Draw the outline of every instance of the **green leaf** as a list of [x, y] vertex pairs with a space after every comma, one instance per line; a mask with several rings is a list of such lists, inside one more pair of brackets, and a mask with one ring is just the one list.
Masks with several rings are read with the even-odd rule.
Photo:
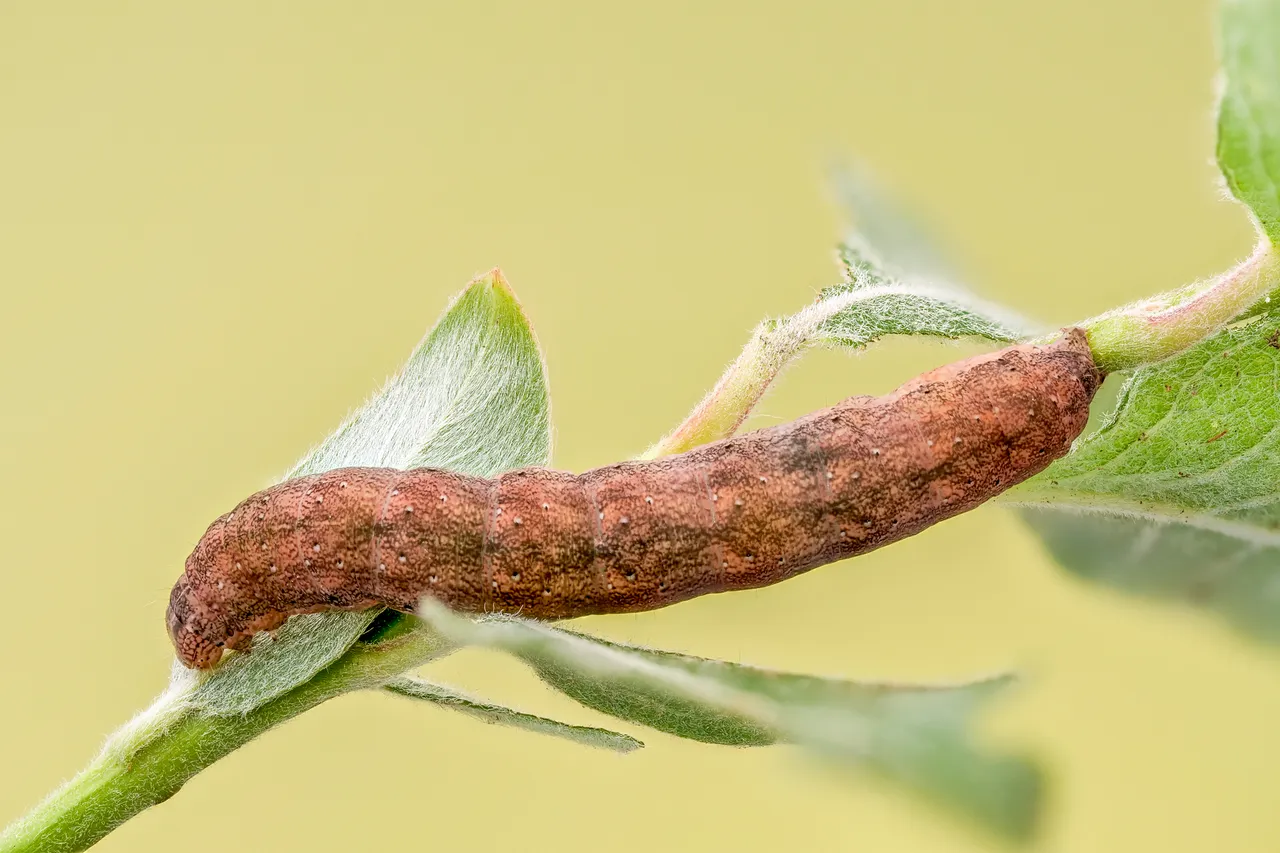
[[839, 248], [846, 279], [841, 284], [822, 290], [817, 305], [825, 315], [813, 330], [811, 339], [830, 344], [860, 347], [886, 335], [924, 335], [955, 339], [970, 337], [1006, 344], [1032, 333], [1031, 325], [999, 306], [976, 299], [958, 286], [933, 284], [901, 277], [890, 269], [867, 244], [852, 238]]
[[[402, 370], [322, 443], [299, 462], [285, 479], [350, 466], [439, 467], [487, 477], [513, 467], [547, 464], [551, 446], [548, 390], [542, 358], [535, 337], [512, 291], [496, 269], [472, 282], [450, 305], [415, 350]], [[291, 618], [273, 638], [264, 632], [256, 636], [250, 654], [232, 654], [199, 682], [191, 701], [211, 714], [242, 715], [309, 679], [348, 650], [380, 612], [374, 609], [357, 613], [329, 612]]]
[[601, 728], [577, 726], [521, 712], [502, 706], [475, 699], [450, 688], [417, 679], [401, 676], [387, 683], [384, 689], [394, 694], [414, 699], [431, 702], [488, 723], [505, 725], [536, 733], [562, 738], [582, 745], [626, 753], [642, 748], [644, 743], [624, 734]]
[[1007, 677], [944, 687], [866, 684], [791, 674], [615, 644], [512, 617], [494, 617], [476, 622], [455, 615], [429, 599], [423, 604], [421, 615], [449, 640], [504, 650], [528, 662], [545, 681], [589, 707], [682, 737], [716, 744], [757, 745], [784, 742], [800, 745], [839, 767], [867, 768], [963, 812], [1008, 835], [1019, 838], [1028, 835], [1034, 823], [1040, 780], [1036, 769], [1024, 759], [983, 754], [968, 741], [964, 728], [977, 703], [1005, 685]]
[[291, 471], [288, 478], [355, 465], [400, 468], [435, 467], [486, 477], [517, 467], [546, 464], [550, 456], [550, 404], [544, 365], [535, 336], [512, 290], [497, 269], [475, 280], [452, 302], [397, 375]]
[[1223, 331], [1173, 359], [1136, 371], [1121, 393], [1114, 413], [1096, 432], [1079, 442], [1076, 450], [1006, 496], [1014, 502], [1036, 508], [1024, 514], [1062, 564], [1071, 571], [1139, 594], [1178, 599], [1219, 612], [1240, 629], [1271, 640], [1280, 639], [1280, 307], [1271, 307], [1251, 321]]
[[898, 277], [885, 266], [870, 248], [855, 237], [840, 249], [845, 272], [843, 283], [824, 289], [814, 303], [787, 318], [762, 322], [737, 358], [685, 420], [644, 454], [643, 458], [654, 458], [683, 451], [734, 434], [782, 368], [812, 346], [823, 345], [861, 348], [886, 335], [925, 335], [955, 339], [970, 337], [1004, 343], [1030, 335], [1030, 325], [997, 306], [978, 300], [959, 288]]
[[1221, 5], [1220, 46], [1223, 75], [1218, 120], [1217, 160], [1231, 192], [1252, 211], [1262, 233], [1273, 242], [1280, 234], [1280, 4], [1272, 0], [1223, 0]]

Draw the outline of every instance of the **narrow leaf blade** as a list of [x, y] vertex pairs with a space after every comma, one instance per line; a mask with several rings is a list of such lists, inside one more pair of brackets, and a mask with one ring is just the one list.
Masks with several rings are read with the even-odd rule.
[[408, 698], [435, 703], [442, 707], [462, 713], [487, 723], [503, 725], [560, 738], [591, 747], [626, 753], [642, 748], [644, 744], [628, 735], [601, 728], [572, 725], [522, 712], [499, 705], [479, 700], [447, 687], [411, 677], [399, 677], [386, 684], [384, 689], [391, 693]]
[[[510, 287], [496, 270], [476, 279], [454, 299], [399, 373], [296, 466], [285, 479], [350, 466], [413, 467], [434, 465], [484, 477], [517, 466], [546, 464], [551, 448], [548, 390], [543, 362], [535, 337]], [[358, 613], [328, 612], [292, 618], [273, 638], [259, 633], [249, 654], [231, 655], [203, 679], [192, 697], [196, 705], [213, 714], [243, 714], [305, 682], [351, 647], [379, 613], [374, 609]]]
[[867, 768], [966, 814], [1011, 837], [1024, 838], [1034, 825], [1040, 779], [1035, 767], [1021, 758], [985, 755], [968, 741], [964, 727], [978, 701], [1000, 688], [1004, 679], [943, 687], [872, 685], [774, 672], [740, 665], [618, 645], [507, 616], [475, 622], [456, 616], [430, 600], [422, 608], [422, 617], [455, 642], [488, 646], [510, 652], [530, 664], [545, 681], [589, 707], [682, 737], [718, 744], [755, 745], [784, 742], [800, 745], [838, 767]]

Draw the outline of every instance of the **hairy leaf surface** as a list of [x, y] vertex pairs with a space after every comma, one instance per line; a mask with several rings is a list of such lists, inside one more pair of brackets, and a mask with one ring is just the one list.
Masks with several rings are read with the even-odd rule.
[[[548, 463], [551, 449], [548, 389], [541, 355], [535, 337], [512, 291], [496, 270], [475, 280], [456, 298], [411, 355], [404, 368], [329, 437], [295, 466], [285, 479], [351, 466], [439, 467], [487, 477], [510, 468]], [[327, 612], [291, 618], [274, 637], [259, 633], [249, 654], [230, 655], [201, 682], [192, 697], [197, 706], [216, 714], [243, 714], [305, 681], [342, 655], [377, 617], [377, 609], [357, 613]]]
[[1241, 629], [1272, 639], [1280, 638], [1280, 309], [1272, 308], [1249, 322], [1220, 333], [1174, 359], [1137, 370], [1123, 390], [1113, 415], [1094, 433], [1081, 441], [1075, 451], [1008, 495], [1014, 502], [1035, 506], [1024, 514], [1058, 559], [1071, 571], [1138, 593], [1181, 600], [1220, 612]]

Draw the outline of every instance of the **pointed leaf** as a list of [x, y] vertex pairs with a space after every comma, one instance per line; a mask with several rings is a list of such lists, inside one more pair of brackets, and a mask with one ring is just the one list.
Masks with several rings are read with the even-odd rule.
[[544, 680], [587, 706], [679, 736], [714, 743], [757, 746], [780, 741], [801, 745], [838, 766], [868, 768], [967, 814], [1008, 835], [1024, 838], [1030, 831], [1035, 817], [1039, 778], [1036, 769], [1023, 759], [985, 755], [969, 743], [963, 727], [976, 702], [999, 687], [1005, 678], [945, 687], [870, 685], [774, 672], [757, 668], [613, 644], [514, 617], [496, 617], [476, 622], [455, 615], [429, 599], [422, 607], [422, 617], [453, 641], [506, 650], [530, 664]]
[[391, 693], [409, 698], [431, 702], [492, 724], [506, 725], [527, 731], [566, 739], [582, 745], [627, 753], [643, 747], [643, 743], [624, 734], [601, 728], [577, 726], [517, 711], [513, 709], [475, 699], [453, 689], [415, 678], [399, 677], [387, 683], [384, 689]]
[[[495, 270], [475, 280], [452, 302], [397, 375], [291, 471], [288, 478], [353, 466], [410, 467], [435, 466], [486, 477], [512, 467], [545, 464], [550, 456], [549, 400], [542, 358], [528, 321], [502, 275]], [[330, 612], [294, 617], [272, 638], [264, 633], [255, 637], [250, 654], [232, 654], [203, 679], [192, 697], [196, 705], [215, 714], [242, 714], [306, 681], [347, 651], [379, 613], [375, 609], [356, 613]]]
[[1183, 600], [1221, 613], [1237, 627], [1271, 640], [1280, 639], [1280, 309], [1272, 307], [1252, 321], [1221, 332], [1178, 357], [1134, 372], [1109, 420], [1067, 456], [1007, 495], [1012, 502], [1037, 507], [1024, 517], [1044, 537], [1051, 551], [1069, 570], [1140, 594]]

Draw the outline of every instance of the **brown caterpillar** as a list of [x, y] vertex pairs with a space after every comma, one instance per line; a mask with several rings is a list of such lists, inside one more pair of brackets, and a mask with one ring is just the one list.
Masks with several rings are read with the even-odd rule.
[[821, 565], [872, 550], [970, 509], [1043, 469], [1066, 451], [1085, 426], [1092, 398], [1101, 380], [1083, 333], [1077, 328], [1048, 346], [1021, 345], [943, 366], [880, 398], [856, 397], [784, 425], [737, 436], [661, 460], [618, 463], [578, 475], [540, 468], [517, 470], [489, 480], [433, 469], [348, 468], [291, 480], [253, 495], [213, 523], [193, 551], [172, 593], [166, 622], [180, 660], [189, 667], [211, 668], [226, 647], [245, 648], [255, 631], [275, 629], [293, 614], [336, 608], [357, 609], [380, 605], [411, 613], [425, 594], [463, 611], [517, 611], [532, 617], [559, 618], [657, 608], [702, 594], [768, 585]]

